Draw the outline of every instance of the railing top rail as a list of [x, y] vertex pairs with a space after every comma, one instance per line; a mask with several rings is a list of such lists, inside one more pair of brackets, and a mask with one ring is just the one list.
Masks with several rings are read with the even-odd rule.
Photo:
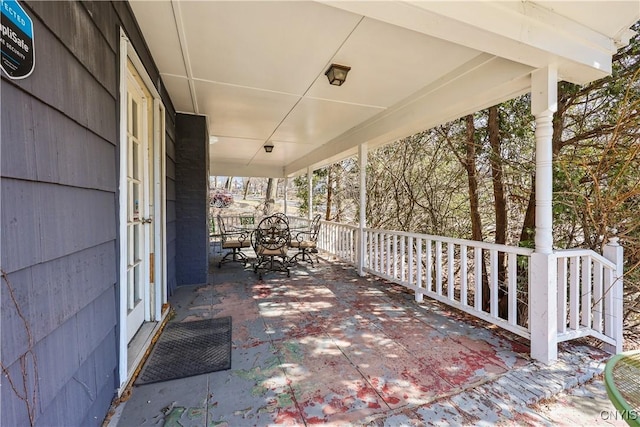
[[365, 231], [377, 233], [376, 232], [424, 239], [474, 247], [490, 250], [496, 250], [509, 253], [513, 253], [519, 255], [529, 256], [534, 252], [533, 249], [507, 245], [497, 244], [486, 242], [465, 239], [461, 239], [424, 234], [376, 229], [365, 228]]
[[602, 264], [604, 266], [610, 269], [614, 270], [617, 268], [615, 263], [594, 251], [590, 249], [577, 248], [573, 249], [566, 249], [553, 251], [557, 258], [565, 258], [581, 256], [587, 256]]
[[321, 223], [326, 224], [331, 224], [342, 227], [353, 229], [355, 230], [359, 228], [357, 225], [348, 224], [344, 223], [340, 223], [333, 221], [321, 220]]

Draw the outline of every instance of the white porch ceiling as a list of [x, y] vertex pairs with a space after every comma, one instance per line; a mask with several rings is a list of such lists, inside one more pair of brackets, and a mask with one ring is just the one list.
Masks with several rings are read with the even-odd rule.
[[[210, 139], [210, 175], [241, 176], [289, 176], [353, 154], [362, 142], [374, 147], [495, 104], [530, 90], [530, 72], [538, 68], [556, 66], [562, 79], [582, 84], [609, 74], [613, 52], [630, 37], [629, 27], [640, 18], [639, 0], [623, 1], [228, 1], [135, 1], [130, 3], [177, 111], [208, 116]], [[324, 73], [332, 62], [352, 67], [344, 86], [330, 86]], [[276, 146], [272, 154], [266, 154], [261, 146], [269, 140]]]

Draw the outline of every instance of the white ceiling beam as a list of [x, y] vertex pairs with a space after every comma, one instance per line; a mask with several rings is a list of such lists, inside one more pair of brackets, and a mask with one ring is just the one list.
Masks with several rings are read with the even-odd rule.
[[617, 50], [614, 40], [530, 1], [467, 1], [462, 8], [460, 1], [397, 1], [393, 2], [345, 1], [320, 1], [328, 5], [406, 28], [537, 68], [556, 63], [564, 78], [579, 84], [603, 77], [611, 72], [611, 55]]
[[193, 112], [199, 115], [199, 110], [197, 102], [196, 91], [194, 86], [192, 69], [191, 66], [191, 61], [189, 55], [189, 51], [185, 34], [182, 13], [179, 1], [171, 0], [172, 11], [175, 25], [175, 29], [177, 33], [181, 52], [181, 56], [186, 72], [186, 74], [191, 100], [193, 107]]
[[210, 175], [219, 176], [257, 177], [272, 178], [285, 178], [285, 176], [283, 168], [279, 166], [259, 165], [248, 165], [240, 163], [228, 162], [220, 162], [210, 161], [209, 171]]

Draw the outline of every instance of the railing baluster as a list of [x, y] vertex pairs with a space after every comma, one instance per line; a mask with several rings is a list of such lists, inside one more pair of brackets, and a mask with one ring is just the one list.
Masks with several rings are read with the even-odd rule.
[[557, 272], [558, 276], [557, 281], [557, 298], [558, 302], [557, 317], [557, 323], [558, 333], [565, 333], [567, 329], [567, 257], [560, 257], [558, 260]]
[[356, 252], [355, 247], [356, 243], [355, 236], [355, 230], [351, 229], [351, 231], [349, 234], [349, 245], [351, 256], [351, 262], [355, 263], [356, 259]]
[[405, 284], [408, 283], [408, 274], [407, 267], [408, 263], [407, 242], [408, 236], [400, 236], [400, 277], [401, 282]]
[[513, 325], [517, 324], [518, 305], [517, 296], [518, 291], [517, 286], [517, 255], [513, 253], [508, 253], [508, 268], [507, 272], [508, 280], [508, 322]]
[[593, 298], [594, 298], [593, 311], [593, 327], [598, 333], [603, 331], [602, 325], [603, 293], [603, 265], [599, 262], [594, 262], [594, 269], [593, 273], [594, 277]]
[[467, 302], [468, 294], [468, 284], [467, 269], [468, 265], [467, 250], [467, 245], [460, 245], [460, 276], [461, 290], [460, 299], [462, 304], [466, 306], [468, 305], [468, 300]]
[[363, 241], [362, 245], [360, 246], [362, 247], [364, 251], [363, 262], [363, 269], [366, 268], [370, 268], [371, 253], [370, 252], [370, 238], [369, 233], [367, 230], [363, 230], [362, 234], [361, 234]]
[[384, 233], [380, 233], [379, 236], [379, 243], [378, 241], [379, 246], [378, 251], [379, 249], [379, 268], [378, 270], [380, 274], [384, 274], [384, 258], [385, 254], [384, 249], [384, 241], [385, 243]]
[[[405, 269], [403, 268], [403, 281], [406, 277], [408, 283], [412, 285], [414, 284], [414, 250], [413, 241], [414, 241], [413, 237], [407, 237], [407, 241], [406, 245], [407, 245], [409, 249], [408, 258], [408, 263], [407, 276], [404, 275]], [[405, 242], [403, 238], [403, 249], [405, 248]], [[404, 268], [404, 256], [403, 258], [403, 266]], [[404, 254], [404, 249], [403, 252]]]
[[582, 293], [582, 300], [581, 304], [582, 314], [581, 324], [587, 328], [591, 328], [591, 299], [592, 279], [591, 275], [592, 271], [591, 259], [587, 256], [582, 258], [582, 287], [581, 285]]
[[[422, 270], [422, 238], [416, 238], [416, 250], [417, 248], [416, 257], [416, 285], [419, 289], [424, 287], [423, 283]], [[423, 302], [423, 296], [422, 292], [416, 294], [416, 302]]]
[[378, 261], [378, 249], [377, 234], [376, 232], [372, 232], [371, 238], [372, 236], [371, 246], [372, 244], [371, 251], [373, 256], [371, 264], [371, 269], [374, 271], [378, 271], [377, 265]]
[[350, 246], [349, 241], [349, 235], [345, 227], [342, 227], [341, 233], [343, 234], [343, 238], [341, 241], [342, 245], [342, 249], [341, 251], [343, 255], [343, 259], [345, 259], [346, 260], [350, 258], [349, 253]]
[[498, 317], [498, 258], [498, 254], [497, 250], [490, 250], [490, 279], [491, 283], [490, 288], [490, 312], [493, 317]]
[[436, 254], [435, 255], [436, 259], [435, 260], [435, 271], [436, 291], [437, 295], [442, 295], [442, 242], [438, 240], [435, 243]]
[[478, 311], [482, 311], [482, 288], [483, 284], [482, 271], [482, 248], [476, 247], [474, 250], [474, 270], [475, 300], [475, 309]]
[[570, 258], [570, 275], [569, 279], [570, 285], [570, 293], [569, 297], [570, 303], [570, 310], [569, 314], [570, 320], [569, 324], [571, 329], [576, 330], [579, 328], [579, 309], [580, 301], [579, 297], [580, 265], [580, 258], [576, 256]]
[[419, 287], [424, 287], [423, 272], [423, 239], [418, 237], [416, 240], [416, 285]]
[[331, 254], [335, 255], [336, 254], [335, 247], [335, 238], [336, 240], [335, 226], [332, 226], [330, 230], [331, 241], [329, 247], [330, 245], [330, 250]]
[[378, 241], [379, 246], [378, 251], [379, 249], [379, 267], [377, 271], [381, 273], [382, 274], [384, 274], [384, 269], [383, 271], [384, 265], [383, 259], [384, 257], [384, 235], [383, 233], [379, 233], [379, 243]]
[[605, 273], [604, 291], [605, 291], [604, 303], [605, 307], [604, 318], [604, 322], [605, 334], [610, 337], [615, 337], [615, 322], [614, 318], [615, 312], [614, 271], [608, 269]]
[[382, 246], [383, 242], [382, 235], [379, 231], [376, 235], [377, 239], [376, 240], [376, 248], [377, 258], [376, 271], [381, 274], [382, 274], [382, 268], [383, 264], [382, 260], [383, 254]]
[[454, 263], [455, 265], [455, 247], [453, 243], [447, 243], [447, 263], [448, 277], [447, 282], [447, 296], [451, 301], [455, 300], [455, 296], [454, 292], [455, 288], [455, 280], [454, 276], [455, 270]]
[[392, 277], [395, 279], [399, 278], [398, 277], [398, 237], [395, 233], [393, 236], [393, 243], [392, 260], [393, 270]]
[[425, 267], [426, 279], [425, 277], [426, 283], [426, 287], [429, 292], [433, 292], [432, 269], [433, 269], [432, 256], [432, 242], [429, 238], [426, 241], [426, 260]]
[[389, 234], [385, 233], [384, 238], [385, 247], [384, 252], [385, 257], [384, 268], [384, 274], [388, 275], [386, 277], [391, 276], [391, 238]]

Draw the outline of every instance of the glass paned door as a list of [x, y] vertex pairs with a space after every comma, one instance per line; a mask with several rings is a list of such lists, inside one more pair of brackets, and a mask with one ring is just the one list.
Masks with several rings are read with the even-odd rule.
[[149, 296], [149, 276], [148, 265], [149, 255], [147, 217], [148, 204], [147, 195], [148, 178], [147, 161], [147, 123], [146, 116], [147, 102], [139, 84], [131, 74], [131, 69], [129, 69], [127, 96], [127, 139], [126, 143], [127, 159], [127, 246], [126, 254], [127, 260], [127, 337], [129, 342], [145, 320], [145, 314]]

